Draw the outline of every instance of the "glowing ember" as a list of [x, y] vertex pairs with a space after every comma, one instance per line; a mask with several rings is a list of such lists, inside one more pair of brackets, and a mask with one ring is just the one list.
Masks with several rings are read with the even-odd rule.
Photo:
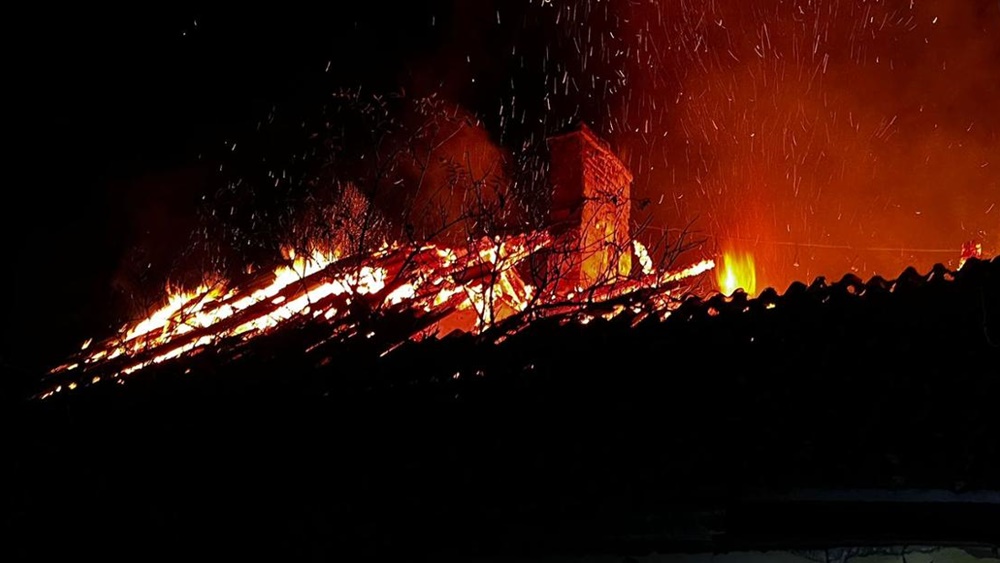
[[717, 271], [717, 282], [721, 293], [729, 297], [739, 289], [751, 296], [756, 295], [757, 290], [756, 271], [753, 257], [750, 253], [742, 252], [728, 251], [723, 254], [722, 261], [722, 268]]

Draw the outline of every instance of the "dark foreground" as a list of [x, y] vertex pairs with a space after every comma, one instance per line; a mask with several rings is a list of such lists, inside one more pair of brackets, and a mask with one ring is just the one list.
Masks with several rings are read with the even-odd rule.
[[125, 385], [100, 385], [40, 401], [5, 402], [3, 520], [4, 550], [16, 559], [35, 560], [64, 555], [136, 560], [205, 558], [294, 560], [589, 556], [638, 557], [650, 553], [755, 550], [819, 550], [846, 545], [959, 545], [995, 557], [1000, 535], [1000, 377], [996, 360], [1000, 347], [1000, 261], [973, 262], [949, 280], [906, 273], [895, 284], [796, 286], [749, 303], [692, 302], [668, 320], [629, 328], [624, 320], [576, 325], [539, 324], [497, 345], [484, 346], [469, 337], [404, 346], [382, 359], [359, 349], [326, 350], [332, 362], [322, 367], [300, 351], [309, 331], [286, 333], [254, 348], [240, 359], [202, 357], [133, 376]]

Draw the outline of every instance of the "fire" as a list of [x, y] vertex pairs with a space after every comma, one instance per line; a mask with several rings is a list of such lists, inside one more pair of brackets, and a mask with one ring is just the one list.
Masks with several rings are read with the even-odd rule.
[[405, 343], [461, 333], [499, 342], [541, 319], [556, 319], [559, 324], [612, 320], [628, 310], [633, 324], [649, 317], [663, 319], [679, 306], [691, 280], [716, 267], [710, 259], [679, 269], [658, 268], [646, 248], [631, 236], [629, 218], [631, 173], [587, 127], [552, 139], [557, 170], [572, 170], [585, 160], [584, 174], [563, 174], [553, 197], [552, 224], [545, 230], [468, 240], [454, 248], [428, 243], [385, 244], [377, 251], [344, 256], [341, 252], [284, 252], [285, 264], [236, 284], [225, 280], [188, 291], [170, 291], [164, 305], [133, 325], [125, 325], [114, 337], [85, 346], [75, 358], [49, 373], [54, 380], [42, 398], [64, 390], [71, 381], [78, 387], [108, 380], [122, 382], [121, 377], [154, 365], [210, 350], [233, 357], [242, 356], [246, 343], [284, 326], [308, 328], [310, 343], [302, 353], [318, 355], [317, 364], [329, 365], [332, 346], [364, 338], [364, 349], [386, 355]]
[[969, 259], [982, 259], [983, 255], [983, 251], [982, 244], [976, 241], [968, 241], [962, 245], [960, 259], [958, 268], [961, 269]]
[[[342, 257], [337, 254], [316, 252], [302, 257], [286, 251], [287, 263], [237, 286], [223, 280], [187, 291], [169, 290], [164, 305], [137, 322], [122, 327], [117, 335], [102, 341], [87, 340], [77, 357], [50, 372], [52, 376], [72, 377], [72, 386], [54, 383], [42, 397], [109, 379], [116, 380], [149, 366], [192, 355], [212, 346], [230, 349], [289, 322], [327, 323], [331, 339], [376, 336], [369, 320], [399, 313], [417, 316], [418, 325], [403, 341], [445, 336], [452, 332], [480, 333], [514, 318], [525, 324], [532, 319], [560, 316], [585, 324], [597, 316], [610, 320], [628, 308], [666, 317], [680, 301], [676, 296], [684, 281], [704, 274], [716, 265], [709, 259], [679, 270], [657, 272], [642, 244], [632, 245], [638, 257], [635, 277], [615, 279], [602, 285], [567, 295], [527, 282], [520, 266], [553, 242], [548, 232], [472, 240], [465, 249], [388, 244], [372, 254]], [[641, 292], [645, 305], [622, 305], [621, 299]], [[386, 343], [385, 355], [403, 342], [397, 340]], [[609, 304], [593, 315], [585, 308]]]
[[[125, 325], [118, 335], [82, 359], [83, 366], [92, 366], [120, 358], [137, 358], [121, 367], [120, 374], [128, 374], [150, 365], [172, 359], [221, 339], [236, 336], [249, 338], [297, 316], [309, 314], [310, 306], [331, 297], [350, 293], [363, 295], [380, 291], [384, 286], [385, 271], [366, 266], [330, 279], [317, 280], [317, 276], [336, 261], [335, 255], [316, 252], [309, 256], [298, 256], [288, 251], [289, 264], [277, 267], [269, 277], [264, 277], [251, 284], [252, 290], [228, 287], [228, 282], [200, 286], [192, 291], [168, 290], [166, 303], [133, 326]], [[70, 371], [81, 367], [79, 362], [58, 369]], [[81, 349], [86, 352], [93, 340], [88, 340]], [[333, 308], [324, 311], [329, 315], [337, 311]]]
[[721, 293], [729, 297], [739, 289], [751, 296], [756, 295], [757, 289], [756, 270], [753, 256], [747, 252], [725, 251], [722, 257], [722, 268], [717, 271], [717, 282]]

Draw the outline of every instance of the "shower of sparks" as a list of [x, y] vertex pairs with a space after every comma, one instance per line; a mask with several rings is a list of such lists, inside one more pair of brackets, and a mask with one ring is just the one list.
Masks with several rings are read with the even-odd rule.
[[[508, 94], [501, 104], [499, 128], [508, 138], [536, 138], [582, 119], [621, 149], [637, 178], [633, 196], [654, 203], [643, 210], [661, 230], [689, 224], [714, 240], [742, 239], [754, 248], [762, 283], [783, 287], [795, 280], [824, 276], [888, 274], [912, 265], [924, 270], [939, 262], [955, 267], [964, 241], [979, 240], [989, 256], [1000, 250], [1000, 231], [994, 209], [1000, 197], [1000, 79], [1000, 16], [995, 2], [820, 0], [721, 2], [605, 1], [529, 2], [527, 8], [504, 7], [503, 22], [521, 21], [509, 53], [513, 58]], [[524, 40], [527, 33], [545, 35], [545, 40]], [[663, 231], [652, 229], [641, 238], [648, 240]]]

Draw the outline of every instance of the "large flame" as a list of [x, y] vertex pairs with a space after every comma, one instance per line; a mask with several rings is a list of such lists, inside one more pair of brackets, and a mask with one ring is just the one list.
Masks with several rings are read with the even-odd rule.
[[739, 289], [751, 296], [755, 296], [757, 292], [757, 283], [755, 263], [752, 255], [748, 252], [726, 251], [722, 257], [722, 267], [717, 272], [717, 281], [720, 292], [729, 297]]

